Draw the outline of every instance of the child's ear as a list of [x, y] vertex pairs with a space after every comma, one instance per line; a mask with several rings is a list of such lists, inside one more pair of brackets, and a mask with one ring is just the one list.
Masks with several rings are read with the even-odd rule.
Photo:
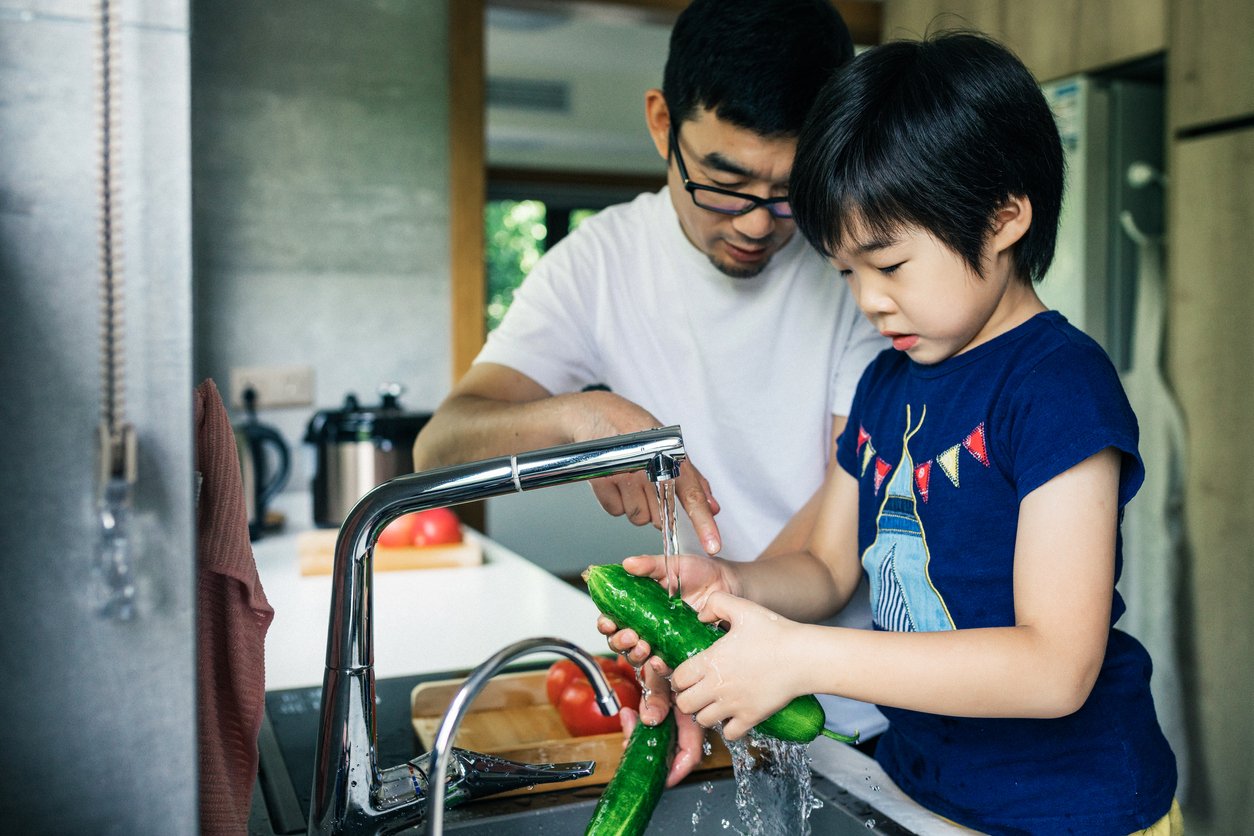
[[1029, 198], [1022, 195], [1013, 195], [994, 212], [992, 245], [995, 253], [1003, 252], [1018, 242], [1029, 229], [1032, 219], [1032, 206]]

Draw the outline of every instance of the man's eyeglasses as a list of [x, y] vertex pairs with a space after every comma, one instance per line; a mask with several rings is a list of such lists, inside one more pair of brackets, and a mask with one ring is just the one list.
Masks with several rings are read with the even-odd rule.
[[765, 208], [775, 219], [791, 219], [793, 216], [788, 196], [764, 198], [709, 185], [695, 183], [689, 177], [680, 148], [674, 123], [672, 122], [669, 135], [670, 147], [674, 155], [683, 184], [697, 206], [717, 213], [735, 216], [744, 215], [760, 207]]

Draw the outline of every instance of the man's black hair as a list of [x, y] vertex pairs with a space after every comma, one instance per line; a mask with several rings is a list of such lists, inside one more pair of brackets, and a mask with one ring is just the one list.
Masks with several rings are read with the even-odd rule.
[[863, 232], [885, 237], [907, 225], [921, 227], [965, 260], [981, 276], [980, 253], [995, 222], [995, 212], [1011, 196], [1027, 197], [1033, 209], [1030, 227], [1013, 251], [1016, 273], [1025, 281], [1040, 281], [1053, 259], [1063, 188], [1064, 158], [1057, 125], [1039, 86], [1027, 68], [1005, 47], [979, 34], [950, 31], [922, 41], [893, 41], [865, 52], [835, 74], [821, 92], [800, 134], [791, 177], [790, 198], [798, 228], [809, 242], [827, 256], [848, 242], [850, 220], [863, 225]]
[[714, 112], [720, 119], [763, 136], [796, 136], [818, 91], [835, 68], [848, 62], [853, 56], [852, 41], [844, 21], [828, 0], [694, 0], [680, 15], [671, 34], [662, 88], [674, 126], [678, 127], [702, 107]]

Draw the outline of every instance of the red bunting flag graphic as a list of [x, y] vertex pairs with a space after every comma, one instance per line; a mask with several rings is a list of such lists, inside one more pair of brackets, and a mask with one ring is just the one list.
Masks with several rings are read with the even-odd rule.
[[874, 486], [874, 491], [876, 496], [884, 480], [891, 470], [892, 466], [881, 458], [876, 456], [875, 463]]
[[931, 461], [928, 461], [915, 467], [914, 472], [914, 477], [917, 488], [924, 503], [928, 502], [928, 493], [930, 478]]
[[984, 423], [981, 423], [963, 440], [962, 445], [969, 452], [980, 462], [987, 467], [990, 465], [989, 459], [987, 454], [986, 441], [984, 429]]

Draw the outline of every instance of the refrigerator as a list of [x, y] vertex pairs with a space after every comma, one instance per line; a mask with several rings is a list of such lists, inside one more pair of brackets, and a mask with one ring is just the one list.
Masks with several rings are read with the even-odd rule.
[[1161, 234], [1163, 221], [1163, 189], [1152, 177], [1163, 170], [1165, 136], [1162, 83], [1152, 80], [1084, 75], [1049, 82], [1041, 86], [1058, 122], [1066, 160], [1066, 182], [1055, 258], [1038, 290], [1045, 304], [1063, 313], [1067, 319], [1099, 342], [1122, 372], [1128, 365], [1137, 273], [1136, 244], [1124, 233], [1119, 216], [1126, 210], [1145, 234]]

